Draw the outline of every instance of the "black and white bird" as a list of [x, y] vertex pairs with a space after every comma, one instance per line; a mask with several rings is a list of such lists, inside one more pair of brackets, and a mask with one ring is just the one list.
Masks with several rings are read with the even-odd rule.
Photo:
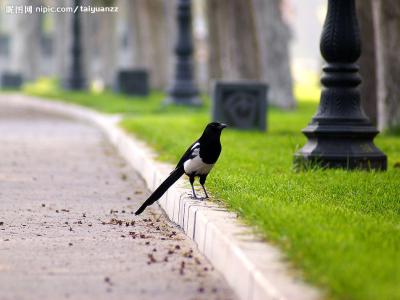
[[207, 177], [209, 173], [218, 159], [221, 152], [220, 136], [222, 131], [227, 125], [217, 122], [212, 122], [207, 125], [201, 137], [190, 146], [181, 158], [176, 167], [170, 174], [168, 178], [160, 185], [135, 213], [137, 215], [141, 214], [145, 208], [160, 199], [163, 194], [184, 174], [188, 176], [192, 188], [193, 198], [198, 199], [193, 186], [195, 177], [198, 177], [205, 194], [205, 198], [209, 198], [207, 192], [204, 186]]

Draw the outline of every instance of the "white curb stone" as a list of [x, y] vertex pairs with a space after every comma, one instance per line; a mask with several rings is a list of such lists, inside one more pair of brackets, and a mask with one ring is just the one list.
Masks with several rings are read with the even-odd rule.
[[[236, 215], [209, 201], [194, 201], [187, 196], [190, 191], [183, 180], [179, 180], [162, 198], [159, 203], [171, 220], [180, 225], [188, 236], [196, 242], [200, 250], [211, 262], [215, 268], [221, 272], [240, 298], [244, 300], [282, 300], [286, 299], [305, 300], [320, 299], [322, 296], [320, 292], [290, 275], [288, 271], [289, 267], [283, 261], [283, 257], [278, 249], [262, 241], [247, 227], [238, 222]], [[140, 173], [150, 190], [154, 190], [168, 175], [173, 166], [156, 161], [156, 155], [145, 143], [126, 133], [117, 125], [121, 117], [106, 115], [75, 105], [52, 101], [46, 101], [31, 97], [16, 95], [10, 95], [8, 100], [31, 108], [52, 113], [56, 113], [93, 123], [102, 129], [108, 138], [128, 163]]]

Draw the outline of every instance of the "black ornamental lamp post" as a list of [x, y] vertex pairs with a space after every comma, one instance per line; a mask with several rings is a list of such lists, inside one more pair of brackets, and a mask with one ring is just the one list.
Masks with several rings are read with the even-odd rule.
[[321, 80], [323, 86], [318, 110], [307, 127], [303, 131], [308, 140], [305, 146], [296, 153], [294, 159], [295, 167], [299, 168], [317, 164], [323, 167], [351, 169], [387, 170], [387, 156], [377, 148], [373, 142], [374, 137], [379, 133], [363, 112], [360, 103], [360, 94], [359, 87], [361, 80], [356, 62], [361, 54], [361, 47], [360, 34], [357, 20], [354, 0], [328, 0], [328, 10], [320, 42], [321, 53], [327, 63], [323, 68], [323, 74]]
[[177, 0], [177, 15], [178, 35], [177, 43], [175, 49], [176, 60], [175, 71], [175, 76], [168, 90], [168, 98], [166, 99], [166, 103], [180, 104], [185, 105], [201, 105], [198, 88], [196, 86], [193, 76], [193, 67], [192, 58], [193, 52], [192, 31], [191, 0]]
[[[82, 90], [86, 88], [86, 80], [84, 76], [82, 62], [82, 55], [81, 32], [81, 20], [80, 9], [77, 9], [73, 15], [72, 26], [72, 33], [71, 62], [68, 75], [65, 84], [65, 88], [72, 90]], [[77, 7], [81, 5], [81, 0], [74, 0], [74, 7]]]

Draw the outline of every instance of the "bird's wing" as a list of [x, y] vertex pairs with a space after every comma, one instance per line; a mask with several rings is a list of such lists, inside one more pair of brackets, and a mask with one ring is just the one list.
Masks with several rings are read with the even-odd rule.
[[176, 168], [175, 169], [181, 166], [183, 166], [184, 162], [195, 157], [195, 156], [199, 155], [199, 152], [200, 144], [198, 140], [191, 145], [183, 155], [176, 166]]

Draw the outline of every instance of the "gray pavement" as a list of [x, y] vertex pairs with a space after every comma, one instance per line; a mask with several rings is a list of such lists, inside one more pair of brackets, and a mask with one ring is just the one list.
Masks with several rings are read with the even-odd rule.
[[55, 115], [46, 114], [8, 103], [6, 96], [0, 96], [0, 299], [152, 299], [235, 299], [234, 295], [221, 276], [196, 249], [194, 243], [185, 237], [182, 231], [167, 220], [158, 206], [154, 205], [138, 218], [132, 213], [149, 194], [142, 180], [116, 153], [99, 130], [87, 124]]

